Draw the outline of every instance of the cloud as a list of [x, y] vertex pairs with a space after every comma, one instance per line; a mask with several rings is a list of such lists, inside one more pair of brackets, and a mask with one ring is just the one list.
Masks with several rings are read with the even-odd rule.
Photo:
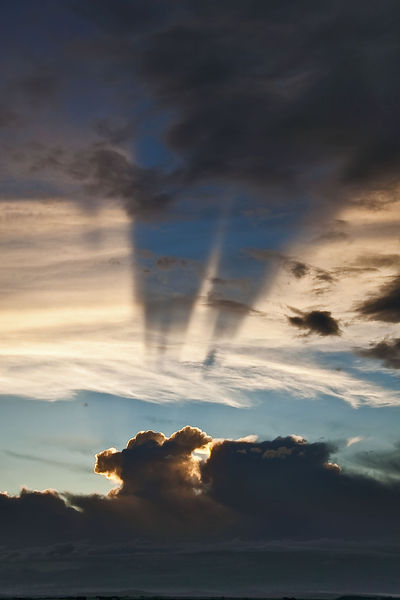
[[182, 499], [185, 494], [194, 494], [198, 477], [196, 461], [191, 457], [194, 450], [204, 448], [212, 439], [199, 429], [191, 427], [185, 427], [168, 438], [164, 434], [151, 431], [140, 432], [128, 442], [126, 449], [121, 452], [106, 450], [96, 456], [95, 472], [116, 478], [122, 482], [120, 487], [115, 494], [120, 495], [135, 495], [150, 501], [156, 498], [171, 496]]
[[230, 312], [234, 314], [240, 314], [238, 315], [246, 314], [263, 316], [265, 314], [260, 311], [244, 303], [225, 298], [218, 297], [212, 293], [205, 303], [205, 305], [214, 308], [222, 309], [224, 311]]
[[290, 256], [288, 256], [274, 250], [264, 249], [246, 249], [246, 254], [259, 261], [272, 262], [282, 266], [286, 269], [297, 279], [301, 279], [310, 274], [317, 280], [329, 282], [333, 282], [334, 278], [331, 274], [324, 270]]
[[[107, 496], [60, 494], [51, 490], [40, 492], [23, 490], [19, 496], [0, 495], [0, 522], [4, 543], [26, 547], [53, 543], [62, 544], [87, 540], [97, 545], [145, 539], [156, 541], [200, 540], [205, 541], [232, 539], [235, 535], [254, 540], [317, 539], [362, 540], [367, 532], [370, 539], [394, 539], [400, 527], [398, 516], [398, 503], [400, 499], [400, 483], [379, 481], [369, 476], [342, 471], [332, 458], [335, 448], [326, 442], [309, 443], [299, 436], [279, 437], [271, 441], [241, 440], [214, 440], [198, 428], [187, 426], [168, 437], [159, 432], [143, 431], [130, 440], [121, 452], [111, 448], [96, 455], [95, 472], [112, 478], [119, 483]], [[390, 464], [396, 467], [398, 460], [390, 455]], [[196, 453], [206, 447], [210, 451]]]
[[346, 443], [346, 447], [350, 447], [355, 444], [361, 442], [364, 438], [361, 436], [359, 436], [349, 437]]
[[54, 543], [73, 538], [79, 536], [81, 517], [77, 511], [67, 505], [62, 497], [55, 490], [47, 490], [40, 492], [23, 489], [19, 496], [10, 496], [5, 493], [0, 494], [0, 521], [3, 534], [3, 542], [12, 548], [25, 545], [34, 546]]
[[[383, 177], [390, 179], [398, 159], [398, 148], [392, 126], [391, 110], [387, 113], [380, 112], [382, 120], [377, 124], [375, 89], [379, 82], [388, 107], [397, 96], [398, 88], [389, 77], [395, 66], [400, 47], [395, 42], [389, 46], [378, 44], [382, 53], [377, 56], [375, 68], [371, 70], [371, 57], [354, 51], [361, 46], [372, 44], [370, 33], [371, 13], [359, 5], [344, 7], [331, 5], [327, 12], [313, 2], [303, 11], [297, 13], [296, 36], [289, 46], [284, 42], [293, 30], [293, 6], [284, 5], [278, 12], [268, 4], [257, 4], [257, 9], [237, 6], [231, 12], [226, 1], [216, 5], [206, 2], [200, 8], [189, 5], [185, 14], [178, 14], [174, 23], [152, 35], [142, 54], [139, 74], [162, 104], [173, 108], [178, 115], [167, 131], [167, 144], [184, 157], [185, 176], [190, 180], [220, 177], [264, 186], [273, 183], [302, 182], [301, 166], [306, 164], [308, 172], [319, 165], [341, 159], [336, 181], [360, 182]], [[376, 5], [374, 12], [374, 44], [383, 28], [387, 32], [387, 16], [397, 12], [397, 6], [390, 2], [383, 7]], [[346, 67], [338, 55], [338, 47], [346, 49]], [[363, 106], [354, 119], [353, 105]], [[372, 138], [365, 139], [364, 126], [370, 131]], [[266, 36], [265, 30], [274, 31], [274, 35]], [[365, 28], [355, 28], [361, 21]], [[382, 60], [385, 71], [379, 69]], [[384, 141], [389, 130], [392, 134]]]
[[337, 320], [334, 319], [329, 311], [322, 311], [314, 310], [308, 313], [301, 313], [303, 316], [298, 316], [288, 317], [290, 324], [301, 329], [305, 329], [308, 330], [309, 334], [314, 333], [322, 336], [339, 335], [341, 334]]
[[[64, 92], [63, 102], [45, 113], [49, 131], [23, 106], [27, 120], [26, 132], [11, 145], [19, 175], [17, 184], [12, 177], [3, 192], [22, 199], [35, 188], [38, 194], [67, 197], [89, 208], [99, 200], [111, 204], [120, 201], [135, 220], [160, 221], [172, 216], [182, 220], [215, 209], [211, 221], [217, 221], [230, 197], [241, 197], [240, 215], [257, 214], [257, 227], [268, 232], [271, 223], [261, 215], [276, 211], [298, 224], [297, 213], [311, 211], [318, 222], [348, 202], [365, 202], [368, 196], [380, 197], [383, 206], [396, 185], [400, 151], [397, 109], [400, 92], [396, 77], [400, 49], [395, 25], [399, 9], [396, 1], [341, 4], [330, 2], [327, 8], [312, 0], [301, 10], [286, 2], [280, 6], [256, 1], [246, 5], [228, 2], [178, 2], [167, 5], [154, 0], [150, 3], [100, 2], [61, 3], [60, 8], [47, 8], [55, 32], [45, 53], [52, 61], [15, 78], [25, 82], [25, 103], [51, 98], [58, 89]], [[18, 154], [27, 149], [28, 139], [38, 138], [49, 149], [61, 138], [67, 155], [61, 165], [37, 164], [37, 181], [22, 177]], [[155, 330], [164, 345], [167, 329], [184, 329], [189, 322], [194, 304], [187, 303], [187, 310], [171, 313], [174, 296], [168, 292], [156, 317], [147, 319], [150, 339]], [[265, 281], [272, 272], [251, 272], [247, 294], [229, 299], [254, 307], [265, 289]], [[141, 287], [145, 312], [152, 313], [150, 292], [140, 273], [135, 273], [135, 287]], [[65, 16], [70, 20], [74, 51], [66, 52], [58, 32], [64, 31]], [[306, 279], [308, 263], [297, 259], [288, 267], [295, 279]], [[214, 272], [216, 280], [233, 278], [222, 260]], [[236, 334], [241, 321], [238, 314], [227, 330]], [[133, 232], [135, 248], [142, 245], [140, 227]], [[34, 31], [39, 40], [46, 19]], [[206, 261], [212, 250], [211, 245], [202, 254]], [[192, 291], [196, 296], [202, 284], [199, 280]], [[340, 238], [347, 234], [335, 229], [331, 232]], [[167, 255], [172, 251], [164, 246], [159, 253]], [[82, 108], [77, 119], [75, 106]], [[216, 332], [228, 327], [217, 325]]]
[[300, 279], [305, 276], [308, 272], [308, 268], [306, 264], [301, 262], [294, 262], [291, 268], [291, 271], [294, 276], [298, 279]]
[[366, 300], [358, 306], [358, 311], [360, 315], [368, 319], [394, 323], [400, 322], [400, 277], [398, 275], [388, 283], [381, 287], [377, 295], [373, 296]]
[[[171, 24], [153, 33], [144, 44], [139, 40], [135, 49], [140, 53], [138, 74], [152, 92], [161, 106], [172, 108], [177, 116], [167, 128], [166, 137], [168, 145], [183, 157], [183, 173], [188, 181], [222, 178], [262, 186], [279, 183], [287, 188], [295, 182], [304, 186], [310, 184], [310, 177], [303, 177], [303, 167], [317, 179], [318, 166], [333, 164], [335, 183], [389, 185], [395, 177], [399, 156], [395, 119], [395, 107], [399, 91], [394, 79], [399, 51], [395, 28], [387, 27], [399, 10], [395, 3], [375, 4], [373, 9], [358, 3], [347, 6], [330, 4], [328, 10], [311, 1], [302, 12], [295, 10], [295, 24], [292, 4], [279, 8], [263, 3], [245, 6], [206, 2], [200, 7], [190, 3], [185, 5], [185, 11], [177, 11]], [[372, 61], [370, 52], [360, 53], [359, 47], [372, 48], [379, 48]], [[385, 44], [379, 36], [381, 30], [387, 35]], [[353, 106], [363, 107], [355, 116]], [[381, 98], [376, 97], [376, 88], [381, 90]]]
[[393, 448], [386, 450], [365, 451], [357, 453], [354, 458], [357, 463], [383, 480], [390, 480], [395, 479], [400, 482], [400, 443], [397, 443]]
[[394, 338], [392, 339], [388, 338], [366, 349], [357, 349], [357, 353], [361, 356], [378, 360], [382, 360], [385, 367], [395, 369], [400, 369], [400, 338]]
[[147, 217], [163, 211], [173, 201], [173, 194], [167, 190], [168, 186], [167, 177], [162, 175], [159, 171], [152, 169], [147, 169], [133, 163], [121, 152], [106, 147], [104, 148], [90, 148], [77, 152], [69, 166], [69, 172], [76, 180], [81, 182], [86, 192], [96, 197], [113, 199], [122, 199], [129, 214], [139, 217]]
[[375, 268], [396, 267], [400, 266], [400, 255], [396, 254], [367, 254], [357, 257], [354, 261], [354, 265], [369, 268]]

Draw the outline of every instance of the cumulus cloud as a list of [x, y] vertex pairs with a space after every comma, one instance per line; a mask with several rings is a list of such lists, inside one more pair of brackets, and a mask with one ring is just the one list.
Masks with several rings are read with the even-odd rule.
[[338, 322], [332, 316], [330, 311], [322, 311], [314, 310], [307, 313], [302, 313], [296, 310], [302, 316], [289, 316], [288, 319], [290, 324], [301, 329], [308, 330], [309, 334], [314, 333], [323, 336], [328, 336], [332, 335], [336, 336], [341, 334]]
[[[148, 538], [154, 540], [200, 540], [227, 539], [239, 535], [253, 540], [330, 538], [335, 539], [360, 539], [366, 534], [384, 539], [393, 537], [400, 529], [398, 517], [398, 503], [400, 499], [400, 484], [342, 471], [332, 458], [336, 448], [324, 442], [309, 443], [300, 436], [279, 437], [271, 441], [239, 440], [214, 440], [198, 428], [188, 426], [169, 436], [153, 431], [142, 431], [129, 441], [124, 450], [108, 449], [96, 455], [95, 472], [112, 478], [119, 483], [107, 496], [59, 494], [55, 491], [36, 492], [23, 490], [19, 496], [0, 495], [0, 521], [4, 540], [13, 545], [32, 545], [91, 540], [98, 544]], [[399, 461], [390, 456], [391, 469]]]
[[186, 494], [192, 494], [196, 488], [198, 477], [196, 460], [191, 456], [194, 450], [204, 448], [212, 439], [198, 428], [186, 427], [167, 438], [164, 434], [151, 431], [140, 432], [128, 442], [127, 447], [121, 452], [106, 450], [96, 456], [95, 472], [109, 476], [115, 476], [123, 483], [116, 493], [120, 495], [136, 495], [150, 500], [162, 496], [170, 495], [181, 498]]

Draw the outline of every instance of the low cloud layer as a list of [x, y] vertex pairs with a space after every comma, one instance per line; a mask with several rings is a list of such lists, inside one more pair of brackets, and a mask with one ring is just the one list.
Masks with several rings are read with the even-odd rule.
[[100, 594], [139, 596], [144, 593], [193, 595], [268, 594], [273, 590], [282, 594], [318, 592], [321, 588], [344, 592], [395, 593], [398, 567], [400, 523], [398, 509], [400, 499], [399, 448], [374, 454], [360, 452], [355, 459], [364, 475], [342, 470], [336, 463], [334, 446], [325, 442], [309, 443], [301, 437], [294, 435], [258, 442], [251, 436], [241, 440], [215, 440], [196, 427], [185, 427], [170, 436], [150, 430], [137, 433], [120, 452], [112, 447], [96, 455], [95, 472], [112, 479], [117, 485], [106, 496], [97, 494], [81, 495], [47, 490], [41, 492], [24, 489], [16, 496], [0, 493], [0, 573], [3, 592], [11, 595]]
[[301, 540], [325, 538], [339, 540], [369, 539], [394, 540], [400, 531], [398, 504], [400, 500], [400, 483], [391, 481], [384, 483], [373, 478], [342, 471], [332, 458], [335, 448], [324, 442], [310, 443], [298, 436], [279, 437], [269, 442], [214, 440], [198, 428], [186, 427], [168, 437], [153, 431], [139, 432], [122, 451], [109, 449], [97, 454], [95, 471], [119, 483], [107, 496], [61, 494], [52, 490], [41, 492], [23, 490], [19, 496], [0, 495], [0, 521], [4, 542], [14, 547], [77, 541], [90, 539], [97, 544], [145, 539], [170, 541], [187, 540], [207, 541], [229, 539], [236, 536], [252, 540], [297, 539]]

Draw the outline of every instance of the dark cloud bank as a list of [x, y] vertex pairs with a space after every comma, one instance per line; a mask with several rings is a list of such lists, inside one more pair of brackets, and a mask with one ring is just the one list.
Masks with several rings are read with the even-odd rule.
[[78, 13], [95, 23], [111, 43], [120, 42], [113, 57], [134, 74], [160, 107], [173, 111], [165, 132], [165, 144], [181, 158], [181, 164], [174, 172], [174, 178], [186, 186], [196, 182], [222, 179], [264, 189], [279, 184], [285, 194], [292, 184], [296, 184], [296, 195], [324, 182], [338, 186], [356, 185], [365, 189], [388, 188], [396, 181], [400, 155], [397, 109], [400, 93], [397, 72], [400, 53], [399, 36], [399, 5], [394, 1], [319, 2], [308, 0], [300, 4], [291, 1], [211, 2], [177, 2], [167, 10], [156, 2], [101, 1], [96, 3], [82, 1], [75, 3]]
[[[3, 548], [0, 568], [6, 591], [22, 591], [24, 584], [42, 591], [45, 579], [50, 590], [56, 584], [69, 591], [138, 589], [172, 591], [231, 592], [236, 589], [253, 593], [274, 589], [281, 591], [319, 589], [318, 585], [337, 585], [330, 590], [376, 591], [379, 584], [388, 592], [395, 592], [393, 562], [398, 555], [400, 480], [392, 473], [399, 465], [398, 449], [373, 459], [370, 468], [381, 473], [381, 479], [343, 472], [331, 457], [335, 449], [325, 442], [309, 443], [295, 436], [279, 437], [272, 441], [214, 441], [198, 428], [186, 427], [168, 437], [152, 431], [141, 432], [131, 439], [124, 450], [105, 450], [97, 455], [95, 472], [115, 479], [120, 483], [108, 496], [60, 494], [55, 491], [36, 492], [23, 490], [19, 496], [0, 495], [0, 524]], [[376, 562], [376, 575], [357, 582], [361, 566]], [[68, 586], [65, 570], [72, 570], [82, 578]], [[22, 570], [25, 574], [22, 583], [14, 578]], [[352, 566], [343, 566], [351, 556]], [[228, 575], [232, 568], [241, 570]]]
[[[91, 142], [86, 148], [69, 147], [61, 166], [93, 196], [124, 200], [129, 213], [146, 218], [165, 210], [172, 201], [193, 193], [193, 186], [222, 182], [247, 192], [249, 205], [253, 191], [261, 203], [303, 204], [306, 197], [316, 196], [316, 205], [342, 203], [349, 189], [366, 193], [391, 190], [396, 183], [400, 156], [399, 127], [397, 116], [400, 94], [397, 72], [400, 54], [399, 33], [399, 5], [395, 0], [342, 2], [307, 0], [299, 4], [291, 0], [199, 2], [188, 0], [165, 4], [153, 0], [70, 0], [45, 4], [31, 31], [36, 43], [43, 46], [45, 35], [49, 59], [20, 59], [14, 47], [6, 47], [18, 70], [4, 70], [4, 106], [1, 110], [0, 127], [12, 126], [19, 113], [25, 128], [39, 115], [31, 107], [43, 106], [50, 115], [61, 106], [53, 106], [55, 92], [64, 94], [70, 105], [82, 104], [85, 131]], [[155, 114], [167, 116], [154, 135], [166, 151], [153, 169], [129, 159], [120, 145], [138, 139]], [[108, 115], [102, 100], [105, 90], [127, 99], [119, 114], [113, 101]], [[82, 75], [95, 94], [95, 105], [86, 109]], [[24, 22], [9, 9], [3, 15], [14, 26]], [[29, 18], [35, 3], [21, 0], [22, 11]], [[48, 178], [47, 168], [56, 166], [46, 161], [36, 175]], [[66, 109], [61, 115], [66, 124], [72, 116]], [[65, 38], [66, 22], [70, 29], [70, 39]]]

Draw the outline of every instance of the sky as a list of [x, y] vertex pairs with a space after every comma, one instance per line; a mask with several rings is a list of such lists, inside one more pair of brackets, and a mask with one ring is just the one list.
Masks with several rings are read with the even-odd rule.
[[218, 0], [57, 0], [1, 0], [0, 39], [0, 246], [0, 595], [83, 594], [295, 595], [332, 596], [348, 593], [399, 594], [400, 408], [400, 118], [400, 4], [395, 0]]

